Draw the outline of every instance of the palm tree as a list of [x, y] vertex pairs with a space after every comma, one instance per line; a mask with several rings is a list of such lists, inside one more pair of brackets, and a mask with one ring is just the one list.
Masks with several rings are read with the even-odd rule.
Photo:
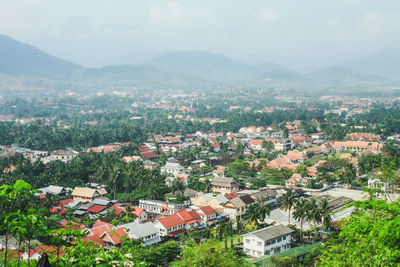
[[207, 178], [204, 182], [205, 186], [205, 192], [208, 193], [211, 191], [212, 185], [210, 180], [208, 179]]
[[307, 214], [306, 218], [308, 221], [312, 221], [315, 229], [315, 231], [317, 231], [316, 224], [320, 222], [321, 222], [321, 213], [316, 200], [315, 198], [311, 198], [307, 203]]
[[265, 218], [270, 215], [271, 211], [267, 203], [265, 203], [265, 200], [262, 196], [258, 204], [259, 208], [258, 207], [260, 214], [260, 219], [263, 224], [265, 223]]
[[260, 219], [260, 215], [261, 215], [259, 211], [259, 207], [256, 205], [252, 205], [248, 207], [246, 213], [248, 218], [250, 222], [252, 222], [254, 221], [258, 228], [259, 224], [258, 220]]
[[307, 208], [308, 202], [307, 200], [303, 198], [303, 199], [296, 201], [295, 204], [293, 215], [294, 219], [300, 221], [300, 242], [302, 241], [303, 227], [304, 220], [306, 219], [307, 215]]
[[289, 188], [285, 194], [284, 194], [280, 197], [281, 205], [281, 209], [282, 209], [289, 212], [288, 220], [288, 224], [290, 224], [290, 220], [291, 210], [295, 202], [295, 199], [294, 194], [291, 188]]
[[319, 204], [320, 215], [322, 219], [322, 222], [326, 229], [328, 229], [332, 221], [331, 214], [331, 212], [328, 201], [327, 199], [323, 199]]
[[172, 184], [171, 187], [171, 191], [174, 193], [178, 192], [179, 193], [183, 194], [185, 190], [185, 186], [184, 185], [179, 179], [175, 179]]
[[134, 221], [137, 217], [138, 216], [134, 213], [135, 209], [133, 206], [127, 206], [124, 212], [124, 210], [121, 211], [121, 217], [124, 222], [128, 223]]

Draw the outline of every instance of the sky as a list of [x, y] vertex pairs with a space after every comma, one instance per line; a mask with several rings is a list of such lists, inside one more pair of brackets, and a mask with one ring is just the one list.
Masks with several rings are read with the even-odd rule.
[[37, 47], [51, 54], [88, 67], [96, 67], [110, 64], [141, 63], [156, 55], [167, 51], [188, 50], [202, 50], [222, 53], [234, 59], [251, 64], [256, 64], [269, 61], [280, 63], [293, 68], [304, 69], [334, 65], [350, 59], [368, 55], [386, 48], [400, 48], [400, 0], [278, 0], [187, 0], [183, 1], [151, 0], [0, 0], [0, 33]]

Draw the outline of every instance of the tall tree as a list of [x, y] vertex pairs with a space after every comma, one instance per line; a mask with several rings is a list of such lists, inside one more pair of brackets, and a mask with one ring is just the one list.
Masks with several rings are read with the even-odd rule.
[[295, 205], [293, 215], [294, 219], [300, 221], [300, 242], [302, 241], [303, 229], [303, 223], [307, 216], [308, 205], [307, 200], [303, 198], [295, 202]]
[[281, 209], [288, 211], [288, 224], [290, 224], [291, 210], [295, 203], [295, 198], [294, 193], [290, 187], [280, 198], [281, 205]]

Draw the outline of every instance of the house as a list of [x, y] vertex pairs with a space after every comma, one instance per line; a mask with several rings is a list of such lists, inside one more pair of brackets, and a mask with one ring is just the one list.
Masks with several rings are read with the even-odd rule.
[[287, 151], [292, 149], [293, 147], [293, 143], [291, 139], [279, 139], [274, 142], [274, 149], [278, 151]]
[[277, 192], [274, 190], [270, 190], [266, 189], [268, 190], [261, 190], [257, 192], [250, 194], [250, 195], [253, 199], [255, 201], [259, 203], [260, 202], [265, 202], [263, 203], [272, 205], [276, 203], [277, 197]]
[[203, 220], [203, 223], [206, 224], [211, 224], [211, 222], [215, 221], [217, 216], [217, 212], [210, 206], [202, 206], [200, 207], [195, 207], [195, 208], [197, 212]]
[[42, 191], [42, 194], [46, 194], [48, 193], [53, 195], [64, 196], [66, 195], [67, 191], [64, 187], [59, 186], [49, 185], [48, 187], [40, 188], [37, 190]]
[[185, 227], [187, 230], [196, 229], [200, 227], [204, 226], [203, 220], [200, 215], [195, 211], [197, 210], [191, 210], [189, 211], [185, 209], [181, 209], [183, 210], [179, 210], [176, 214], [185, 222]]
[[191, 199], [192, 202], [194, 206], [199, 207], [206, 206], [210, 206], [215, 210], [219, 212], [223, 212], [223, 204], [224, 204], [229, 200], [223, 195], [218, 195], [214, 197], [211, 193], [206, 193], [208, 194], [203, 194]]
[[158, 230], [154, 225], [152, 222], [140, 223], [134, 222], [133, 222], [119, 226], [118, 227], [118, 228], [122, 228], [126, 231], [129, 238], [132, 239], [139, 240], [139, 239], [143, 241], [143, 245], [144, 247], [161, 242], [161, 238], [159, 237]]
[[216, 177], [212, 179], [212, 191], [216, 193], [224, 194], [234, 192], [239, 190], [239, 186], [236, 181], [232, 178], [220, 177]]
[[282, 225], [275, 225], [251, 232], [243, 235], [243, 244], [244, 252], [248, 255], [254, 257], [260, 257], [266, 255], [273, 255], [287, 250], [291, 248], [291, 236], [294, 230]]
[[324, 133], [322, 132], [316, 132], [318, 133], [313, 133], [311, 134], [311, 138], [318, 140], [320, 140], [324, 139]]
[[175, 237], [187, 231], [186, 229], [184, 220], [178, 215], [174, 214], [169, 216], [157, 218], [155, 222], [154, 221], [154, 225], [158, 230], [159, 237], [160, 236], [164, 236]]
[[109, 246], [120, 246], [124, 237], [127, 238], [128, 236], [125, 230], [126, 229], [120, 228], [116, 229], [112, 229], [105, 232], [101, 237], [102, 240]]
[[72, 159], [76, 157], [79, 153], [75, 151], [69, 150], [59, 149], [61, 150], [57, 150], [50, 153], [50, 158], [51, 156], [52, 160], [59, 160], [65, 163], [69, 163], [73, 160]]
[[286, 180], [285, 185], [287, 186], [285, 187], [294, 186], [300, 186], [304, 187], [308, 185], [307, 184], [308, 180], [304, 178], [299, 174], [298, 173], [294, 173], [290, 179]]
[[239, 196], [231, 199], [229, 200], [223, 205], [224, 209], [224, 213], [229, 215], [230, 220], [234, 220], [238, 217], [241, 218], [246, 212], [246, 207], [255, 203], [254, 199], [249, 195], [242, 195], [244, 196]]
[[183, 204], [179, 204], [168, 202], [157, 200], [144, 200], [140, 199], [139, 202], [139, 208], [145, 209], [148, 213], [152, 213], [160, 215], [168, 215], [176, 213], [179, 210], [184, 209], [189, 206], [188, 203]]
[[225, 171], [226, 167], [224, 166], [218, 166], [216, 170], [213, 170], [213, 176], [216, 177], [223, 177], [225, 175]]
[[343, 142], [337, 141], [332, 144], [332, 148], [337, 152], [343, 151], [344, 150], [348, 150], [358, 152], [369, 151], [373, 153], [378, 153], [382, 147], [383, 145], [377, 142], [356, 141], [347, 141]]
[[381, 141], [381, 137], [380, 136], [368, 133], [352, 133], [346, 135], [345, 140], [358, 141], [376, 142], [380, 142]]
[[183, 173], [185, 172], [185, 168], [178, 163], [171, 162], [167, 162], [165, 166], [160, 167], [161, 173], [169, 173], [174, 175], [175, 176], [179, 173]]
[[[137, 206], [131, 206], [131, 212], [133, 215], [134, 213], [136, 217], [135, 222], [141, 223], [142, 222], [147, 220], [148, 218], [148, 212], [142, 208]], [[127, 208], [127, 205], [121, 203], [117, 203], [112, 206], [112, 208], [114, 211], [115, 215], [120, 216], [124, 210], [125, 212]]]
[[91, 202], [96, 198], [101, 197], [107, 194], [106, 190], [103, 187], [103, 190], [99, 191], [98, 189], [94, 189], [86, 187], [76, 187], [71, 194], [71, 195], [75, 201], [87, 202]]
[[97, 235], [98, 237], [102, 237], [104, 233], [113, 228], [112, 224], [108, 223], [98, 220], [97, 220], [90, 230], [87, 231], [87, 235], [89, 236], [93, 235]]

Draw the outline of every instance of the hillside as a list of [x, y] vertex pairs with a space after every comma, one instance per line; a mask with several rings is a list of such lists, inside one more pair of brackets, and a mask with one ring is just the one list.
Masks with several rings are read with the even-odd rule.
[[342, 64], [343, 67], [356, 71], [364, 73], [380, 75], [394, 79], [399, 80], [400, 78], [400, 49], [389, 49], [384, 49], [372, 55], [348, 61]]
[[0, 35], [0, 72], [6, 74], [13, 76], [35, 76], [52, 79], [68, 79], [78, 70], [82, 68], [76, 64], [66, 61], [50, 55], [32, 46], [19, 42], [4, 35]]

